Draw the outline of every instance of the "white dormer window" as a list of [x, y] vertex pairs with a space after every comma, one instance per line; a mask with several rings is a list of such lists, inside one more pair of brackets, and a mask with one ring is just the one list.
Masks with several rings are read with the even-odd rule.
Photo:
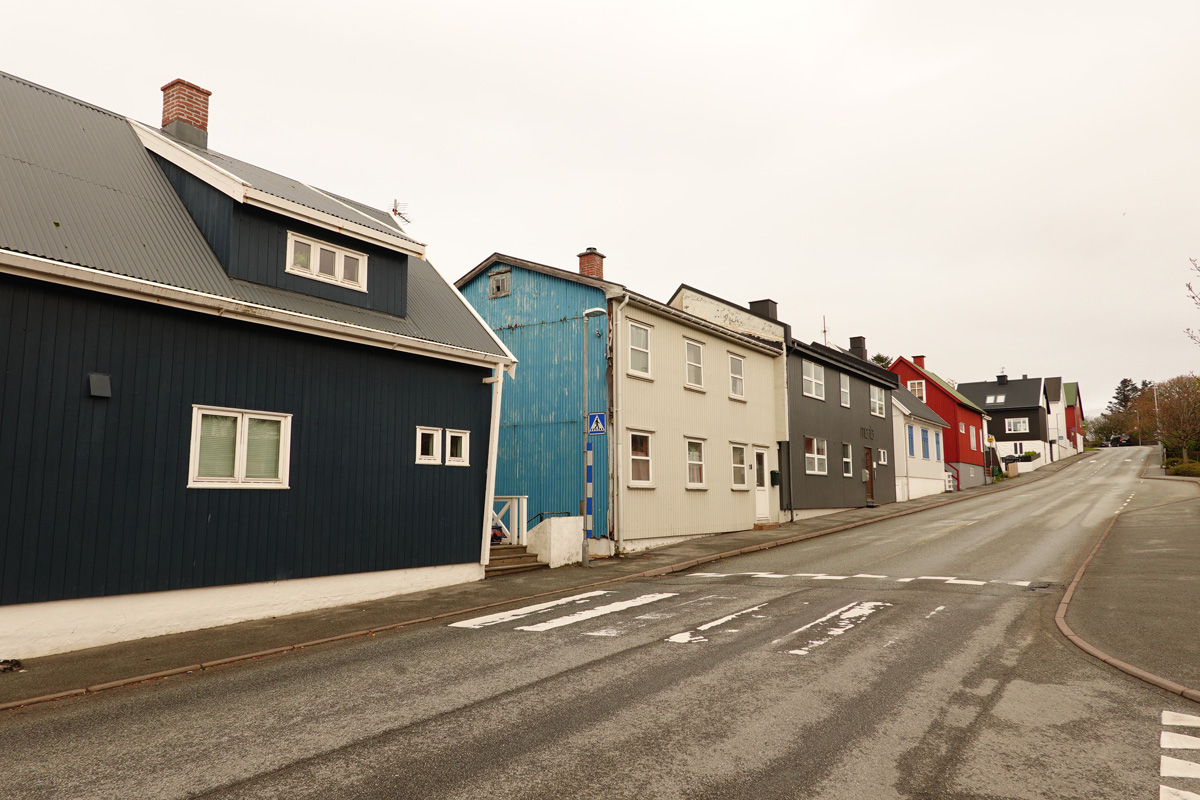
[[907, 390], [911, 393], [920, 401], [925, 402], [925, 380], [912, 380], [907, 382]]
[[287, 244], [287, 262], [285, 272], [361, 291], [367, 291], [367, 255], [289, 232]]

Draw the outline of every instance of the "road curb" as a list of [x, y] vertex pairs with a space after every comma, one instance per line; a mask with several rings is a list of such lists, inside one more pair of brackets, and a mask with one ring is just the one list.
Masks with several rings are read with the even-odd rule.
[[1131, 676], [1162, 689], [1200, 704], [1200, 692], [1132, 665], [1105, 652], [1075, 634], [1067, 622], [1066, 617], [1070, 603], [1087, 568], [1096, 556], [1123, 512], [1116, 512], [1087, 557], [1078, 569], [1063, 595], [1055, 614], [1055, 624], [1067, 640], [1089, 655]]
[[[92, 694], [111, 689], [192, 672], [198, 672], [347, 639], [363, 637], [437, 620], [476, 613], [497, 607], [632, 580], [664, 576], [705, 564], [849, 530], [869, 524], [891, 520], [1009, 490], [1014, 486], [1006, 482], [991, 488], [909, 509], [903, 509], [881, 516], [742, 547], [625, 575], [488, 603], [470, 608], [456, 610], [352, 632], [245, 654], [237, 655], [94, 685], [83, 689], [76, 689], [0, 704], [0, 711], [19, 708], [56, 700]], [[1072, 457], [1072, 462], [1059, 469], [1032, 477], [1019, 485], [1038, 482], [1081, 463], [1085, 452]]]

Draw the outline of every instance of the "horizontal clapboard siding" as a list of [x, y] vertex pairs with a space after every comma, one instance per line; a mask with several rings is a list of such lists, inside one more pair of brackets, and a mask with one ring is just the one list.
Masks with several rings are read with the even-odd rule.
[[[6, 604], [473, 562], [478, 562], [486, 475], [490, 388], [481, 382], [487, 370], [125, 300], [0, 275], [0, 603]], [[186, 489], [193, 403], [292, 414], [290, 490]], [[414, 463], [417, 425], [470, 430], [470, 467], [419, 466]], [[88, 396], [88, 372], [112, 374], [112, 399]]]

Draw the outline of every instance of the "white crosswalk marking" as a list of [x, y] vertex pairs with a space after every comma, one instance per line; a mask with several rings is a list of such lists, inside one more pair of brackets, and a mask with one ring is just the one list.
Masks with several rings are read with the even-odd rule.
[[572, 603], [581, 602], [591, 598], [611, 594], [607, 591], [598, 590], [556, 600], [463, 621], [451, 623], [449, 627], [474, 628], [480, 628], [500, 623], [518, 620], [544, 610]]
[[1160, 796], [1159, 800], [1200, 800], [1200, 794], [1160, 785]]
[[573, 614], [528, 626], [518, 626], [516, 630], [540, 632], [573, 624], [626, 609], [643, 605], [671, 597], [677, 596], [677, 593], [657, 593], [644, 595], [630, 600], [618, 601], [602, 606], [577, 612]]
[[867, 601], [854, 603], [799, 629], [797, 633], [827, 620], [836, 615], [836, 621], [822, 638], [811, 640], [803, 647], [787, 651], [793, 655], [806, 655], [816, 648], [845, 633], [865, 620], [876, 611], [892, 604], [876, 601]]
[[1160, 744], [1161, 748], [1178, 749], [1200, 749], [1200, 737], [1193, 736], [1172, 732], [1164, 731], [1161, 733]]
[[952, 579], [944, 582], [948, 584], [967, 585], [987, 585], [987, 581], [983, 581], [962, 579]]
[[1160, 775], [1163, 777], [1173, 777], [1200, 778], [1200, 763], [1196, 763], [1167, 756], [1160, 756]]
[[668, 637], [666, 641], [677, 643], [695, 643], [708, 641], [705, 637], [699, 635], [698, 632], [712, 629], [746, 614], [759, 610], [764, 607], [764, 603], [726, 616], [699, 626], [695, 629]]
[[1163, 710], [1161, 723], [1164, 725], [1181, 726], [1200, 727], [1200, 716], [1199, 716]]

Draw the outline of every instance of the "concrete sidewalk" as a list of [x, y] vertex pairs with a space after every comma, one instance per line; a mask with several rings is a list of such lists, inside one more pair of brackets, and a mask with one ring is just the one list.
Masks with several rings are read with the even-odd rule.
[[705, 563], [947, 505], [1041, 480], [1092, 456], [1086, 452], [1002, 483], [873, 508], [854, 509], [786, 524], [769, 531], [747, 531], [711, 536], [641, 554], [593, 561], [591, 568], [571, 567], [530, 572], [341, 607], [133, 641], [28, 660], [23, 665], [24, 671], [0, 674], [0, 710], [60, 696], [79, 695], [162, 676], [189, 672], [380, 632], [503, 605], [614, 582], [681, 571]]

